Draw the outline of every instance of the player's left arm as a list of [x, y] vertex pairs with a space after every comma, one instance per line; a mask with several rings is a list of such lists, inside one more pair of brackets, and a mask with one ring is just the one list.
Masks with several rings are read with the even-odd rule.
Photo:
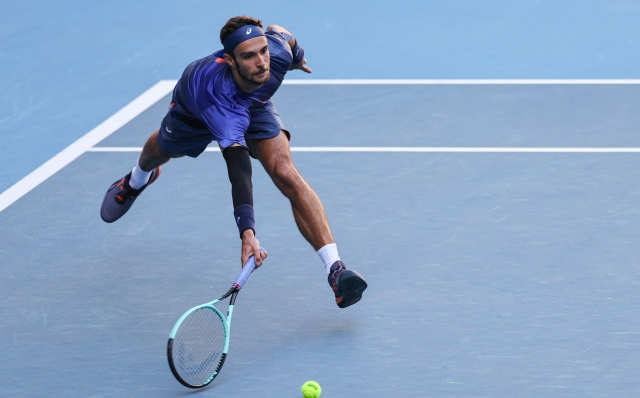
[[306, 66], [306, 60], [304, 57], [304, 50], [299, 44], [295, 37], [287, 30], [281, 26], [272, 24], [267, 27], [267, 31], [272, 30], [279, 32], [284, 33], [288, 43], [292, 51], [293, 59], [293, 63], [290, 70], [298, 69], [303, 71], [307, 73], [312, 73], [312, 70]]

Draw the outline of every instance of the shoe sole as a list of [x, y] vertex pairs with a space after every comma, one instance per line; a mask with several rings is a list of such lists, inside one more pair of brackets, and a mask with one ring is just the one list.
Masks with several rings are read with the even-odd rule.
[[357, 272], [350, 270], [344, 270], [339, 276], [337, 286], [340, 297], [336, 299], [337, 305], [341, 308], [345, 308], [358, 302], [361, 298], [364, 291], [368, 285], [362, 276]]

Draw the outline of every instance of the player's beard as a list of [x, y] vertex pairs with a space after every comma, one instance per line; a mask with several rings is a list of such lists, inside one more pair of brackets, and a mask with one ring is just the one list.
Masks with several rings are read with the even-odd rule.
[[[270, 77], [270, 71], [268, 67], [260, 68], [256, 73], [252, 73], [247, 69], [240, 64], [238, 62], [237, 67], [238, 73], [242, 79], [248, 82], [256, 84], [263, 85], [269, 81]], [[259, 77], [256, 75], [266, 71], [263, 76]]]

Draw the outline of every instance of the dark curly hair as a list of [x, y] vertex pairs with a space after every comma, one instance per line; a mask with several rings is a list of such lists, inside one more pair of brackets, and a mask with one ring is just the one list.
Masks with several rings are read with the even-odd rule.
[[221, 43], [232, 33], [239, 28], [246, 25], [256, 25], [263, 29], [263, 25], [261, 20], [252, 17], [244, 16], [237, 16], [229, 19], [223, 27], [220, 32], [220, 39]]

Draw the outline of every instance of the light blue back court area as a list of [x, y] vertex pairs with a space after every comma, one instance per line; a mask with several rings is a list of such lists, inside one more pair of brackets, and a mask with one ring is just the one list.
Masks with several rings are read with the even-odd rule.
[[[620, 1], [362, 2], [244, 2], [243, 6], [199, 1], [159, 2], [42, 2], [1, 2], [0, 27], [0, 351], [0, 397], [299, 397], [303, 381], [318, 380], [326, 397], [635, 397], [640, 390], [640, 275], [638, 235], [640, 220], [640, 105], [638, 4]], [[174, 380], [166, 360], [166, 344], [171, 328], [183, 311], [222, 295], [240, 270], [238, 239], [225, 163], [214, 147], [196, 159], [173, 159], [125, 217], [111, 225], [100, 220], [99, 209], [106, 188], [131, 169], [147, 136], [157, 129], [169, 103], [171, 86], [189, 62], [219, 49], [218, 31], [229, 17], [239, 14], [253, 15], [291, 30], [304, 46], [313, 75], [293, 72], [273, 99], [286, 127], [291, 131], [294, 162], [323, 200], [342, 259], [370, 283], [360, 303], [343, 310], [336, 308], [321, 261], [298, 232], [287, 200], [278, 192], [258, 162], [253, 161], [257, 237], [270, 254], [263, 267], [252, 276], [236, 300], [229, 355], [221, 374], [209, 388], [193, 393]]]

